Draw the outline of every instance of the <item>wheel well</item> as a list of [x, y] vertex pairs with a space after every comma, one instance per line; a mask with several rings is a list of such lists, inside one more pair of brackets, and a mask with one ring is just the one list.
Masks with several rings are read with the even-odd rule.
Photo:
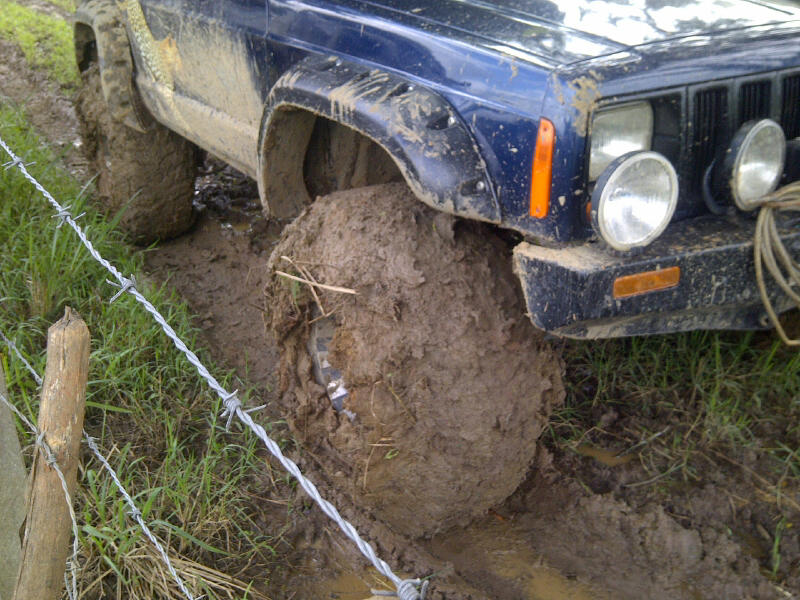
[[305, 183], [311, 197], [321, 196], [336, 191], [403, 180], [400, 171], [388, 152], [371, 139], [351, 128], [324, 117], [317, 117], [306, 152], [303, 169]]
[[368, 137], [345, 125], [297, 107], [278, 107], [272, 116], [269, 129], [265, 135], [262, 170], [259, 182], [263, 199], [271, 215], [280, 218], [293, 218], [315, 198], [334, 191], [404, 180], [395, 162], [385, 149]]
[[84, 72], [94, 63], [98, 61], [98, 52], [96, 38], [93, 29], [89, 26], [83, 23], [76, 23], [74, 29], [74, 45], [76, 60], [80, 73]]

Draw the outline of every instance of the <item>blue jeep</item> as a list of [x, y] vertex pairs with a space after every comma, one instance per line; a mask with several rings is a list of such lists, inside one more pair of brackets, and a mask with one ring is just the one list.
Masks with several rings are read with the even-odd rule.
[[[760, 328], [770, 324], [758, 292], [753, 258], [754, 210], [775, 187], [800, 179], [800, 5], [783, 1], [712, 0], [584, 1], [560, 3], [545, 0], [191, 0], [89, 0], [78, 4], [75, 27], [76, 57], [87, 81], [80, 106], [100, 173], [99, 190], [113, 208], [129, 203], [123, 222], [134, 237], [145, 240], [174, 235], [189, 225], [194, 143], [257, 180], [264, 210], [276, 218], [292, 218], [318, 194], [402, 177], [419, 201], [459, 217], [487, 222], [517, 234], [513, 260], [533, 323], [541, 329], [568, 337], [609, 337], [706, 328]], [[787, 219], [778, 219], [776, 236], [796, 251], [800, 235]], [[777, 314], [791, 306], [775, 284], [764, 286]]]

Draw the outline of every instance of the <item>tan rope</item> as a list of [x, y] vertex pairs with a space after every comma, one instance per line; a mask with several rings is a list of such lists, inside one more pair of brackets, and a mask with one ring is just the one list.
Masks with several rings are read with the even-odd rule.
[[800, 346], [800, 339], [790, 339], [784, 329], [768, 295], [764, 273], [764, 266], [787, 296], [800, 308], [800, 294], [791, 285], [796, 285], [800, 290], [800, 264], [791, 256], [780, 237], [775, 219], [776, 212], [793, 211], [800, 212], [800, 180], [786, 186], [763, 198], [760, 203], [761, 208], [757, 219], [754, 242], [754, 257], [757, 283], [763, 304], [772, 323], [784, 343], [791, 346]]

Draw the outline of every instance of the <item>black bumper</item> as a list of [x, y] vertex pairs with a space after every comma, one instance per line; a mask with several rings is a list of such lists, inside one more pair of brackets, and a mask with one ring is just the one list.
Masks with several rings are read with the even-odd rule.
[[[656, 242], [635, 255], [614, 253], [598, 242], [556, 250], [522, 242], [514, 249], [514, 268], [521, 280], [530, 317], [537, 327], [561, 336], [580, 338], [604, 338], [705, 329], [761, 329], [770, 326], [757, 289], [753, 253], [754, 219], [740, 216], [725, 218], [708, 216], [674, 223]], [[645, 272], [669, 269], [673, 273], [680, 268], [680, 278], [674, 287], [615, 299], [614, 284], [619, 278]], [[800, 225], [796, 219], [779, 221], [782, 239], [793, 256], [800, 257]], [[777, 311], [783, 312], [792, 306], [766, 273], [768, 289]]]

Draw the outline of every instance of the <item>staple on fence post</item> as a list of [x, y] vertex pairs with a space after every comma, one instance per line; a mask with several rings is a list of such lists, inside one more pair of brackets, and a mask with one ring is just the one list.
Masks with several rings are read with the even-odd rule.
[[[42, 389], [38, 427], [64, 476], [71, 497], [74, 492], [85, 406], [85, 391], [88, 373], [89, 344], [90, 338], [88, 329], [78, 313], [67, 307], [63, 318], [49, 328], [48, 334], [46, 371]], [[60, 477], [48, 464], [42, 452], [37, 452], [32, 466], [20, 565], [13, 600], [56, 600], [61, 597], [71, 529], [71, 519]]]
[[[25, 514], [24, 491], [26, 474], [19, 441], [11, 411], [4, 405], [0, 405], [0, 600], [11, 600], [19, 565], [20, 549], [19, 529], [22, 524]], [[0, 395], [8, 397], [2, 366], [0, 364]]]

